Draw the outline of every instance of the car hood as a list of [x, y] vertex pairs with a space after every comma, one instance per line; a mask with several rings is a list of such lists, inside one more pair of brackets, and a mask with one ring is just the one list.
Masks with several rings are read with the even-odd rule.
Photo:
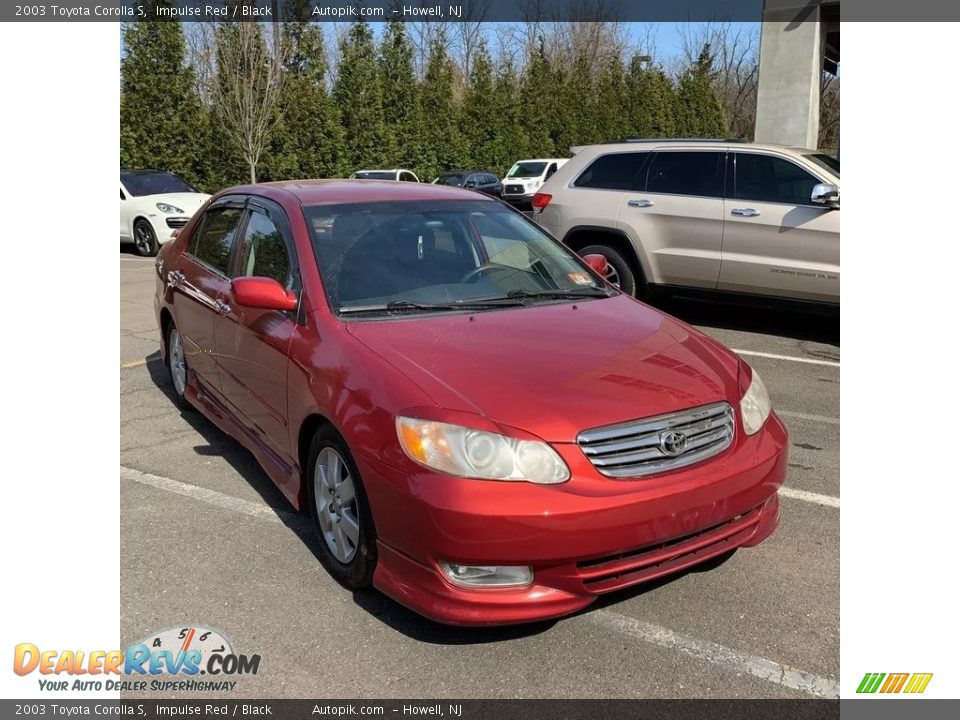
[[168, 193], [145, 196], [137, 196], [138, 200], [154, 203], [165, 203], [173, 205], [184, 210], [186, 215], [191, 215], [203, 205], [211, 196], [203, 193], [187, 193]]
[[387, 321], [349, 321], [347, 331], [421, 387], [441, 408], [483, 415], [500, 425], [522, 429], [551, 442], [572, 442], [581, 430], [670, 412], [723, 400], [734, 402], [738, 394], [738, 360], [735, 355], [693, 328], [623, 295], [614, 298], [506, 309], [468, 314], [403, 317]]

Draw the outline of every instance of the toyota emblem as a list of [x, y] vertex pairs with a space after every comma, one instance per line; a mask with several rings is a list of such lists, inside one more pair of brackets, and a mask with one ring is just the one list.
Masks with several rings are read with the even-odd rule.
[[686, 450], [687, 438], [683, 433], [674, 431], [665, 431], [660, 435], [659, 442], [660, 448], [664, 455], [672, 457], [678, 456]]

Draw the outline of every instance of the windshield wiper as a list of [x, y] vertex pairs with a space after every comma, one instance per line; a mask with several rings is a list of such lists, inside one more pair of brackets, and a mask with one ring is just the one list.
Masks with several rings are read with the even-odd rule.
[[458, 311], [474, 309], [482, 309], [494, 307], [505, 307], [521, 305], [521, 300], [508, 297], [497, 297], [495, 298], [482, 298], [475, 300], [468, 299], [445, 303], [427, 303], [410, 300], [397, 300], [382, 304], [344, 307], [339, 310], [341, 314], [353, 313], [407, 311]]
[[611, 293], [601, 288], [582, 288], [584, 289], [531, 291], [523, 290], [512, 290], [507, 293], [507, 298], [516, 299], [539, 298], [555, 298], [562, 299], [571, 298], [575, 299], [580, 298], [605, 297], [612, 297]]

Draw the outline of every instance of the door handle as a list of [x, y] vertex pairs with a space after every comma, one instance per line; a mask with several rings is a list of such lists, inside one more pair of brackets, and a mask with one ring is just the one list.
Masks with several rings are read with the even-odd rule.
[[755, 209], [751, 208], [735, 208], [731, 210], [731, 214], [736, 216], [749, 217], [755, 217], [760, 215], [760, 212]]
[[231, 310], [229, 304], [220, 299], [216, 299], [215, 306], [219, 314], [228, 314]]
[[175, 288], [181, 286], [185, 280], [185, 276], [182, 272], [178, 271], [170, 271], [167, 276], [168, 285]]
[[651, 207], [655, 204], [651, 200], [645, 199], [633, 199], [628, 201], [628, 206], [642, 208]]

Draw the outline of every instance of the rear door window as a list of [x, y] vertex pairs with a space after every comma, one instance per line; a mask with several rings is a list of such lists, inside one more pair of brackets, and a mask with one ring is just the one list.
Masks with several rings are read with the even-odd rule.
[[574, 183], [575, 187], [616, 190], [629, 190], [634, 186], [634, 182], [641, 171], [650, 153], [643, 152], [633, 153], [615, 153], [601, 156], [593, 161], [585, 171], [581, 173]]
[[656, 153], [649, 167], [645, 192], [656, 193], [719, 198], [723, 196], [723, 163], [724, 153], [713, 151], [672, 151]]

